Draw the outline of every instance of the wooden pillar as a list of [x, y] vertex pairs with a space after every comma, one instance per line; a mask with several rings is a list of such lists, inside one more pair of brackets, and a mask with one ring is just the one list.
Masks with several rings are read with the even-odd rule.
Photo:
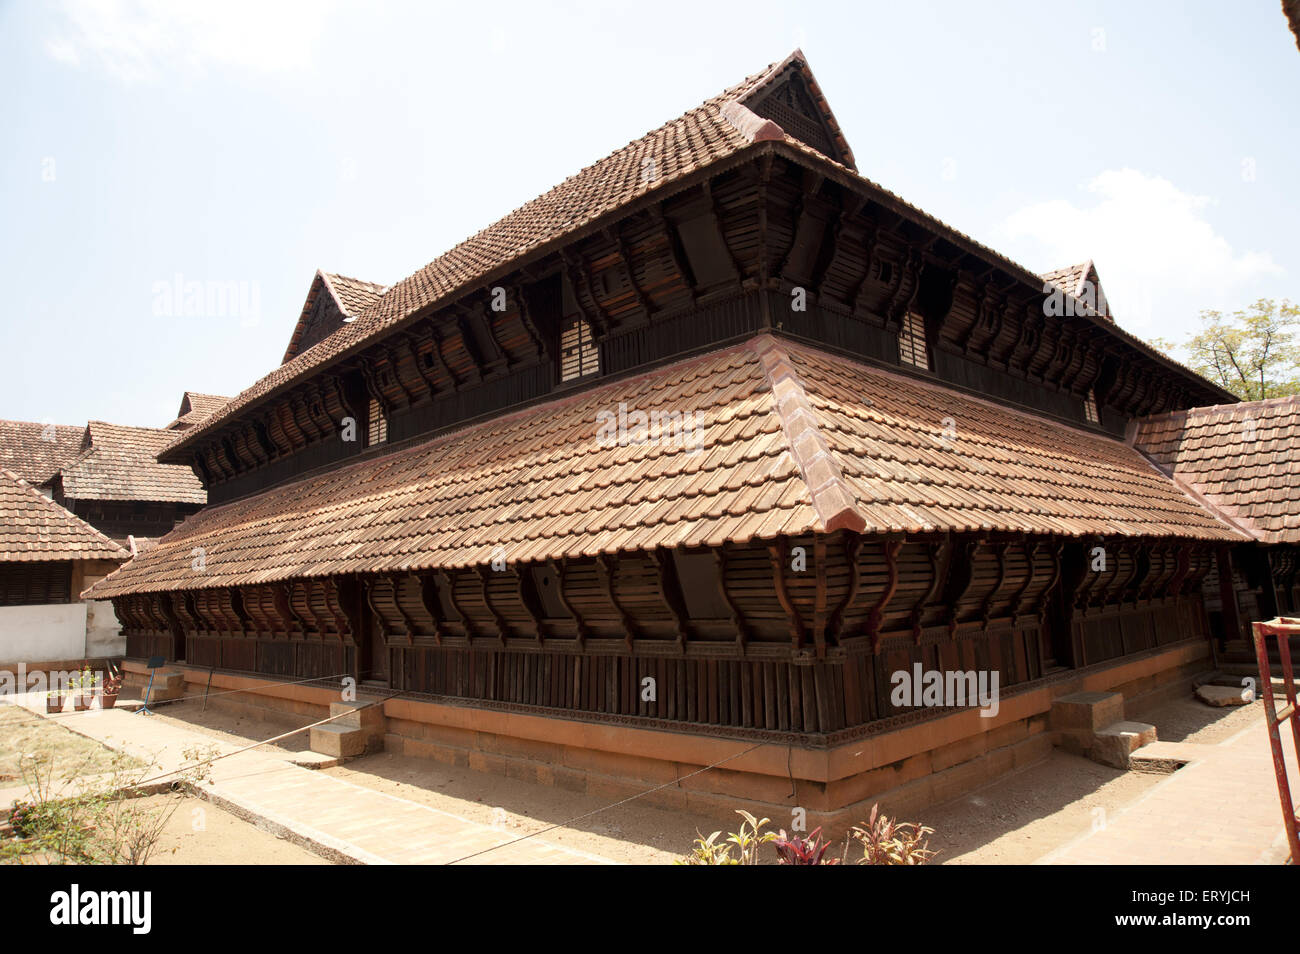
[[1279, 598], [1274, 574], [1273, 557], [1274, 552], [1271, 548], [1257, 547], [1254, 552], [1257, 559], [1258, 572], [1262, 575], [1261, 586], [1261, 592], [1265, 605], [1261, 607], [1261, 614], [1267, 620], [1281, 615], [1282, 607], [1282, 602]]
[[1219, 578], [1220, 594], [1224, 632], [1224, 640], [1243, 639], [1238, 601], [1233, 579], [1233, 561], [1231, 548], [1223, 546], [1217, 549], [1217, 569]]

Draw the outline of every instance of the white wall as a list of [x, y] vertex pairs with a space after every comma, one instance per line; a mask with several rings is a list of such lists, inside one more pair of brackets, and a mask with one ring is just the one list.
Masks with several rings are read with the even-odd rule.
[[126, 655], [126, 638], [121, 632], [120, 623], [115, 614], [111, 600], [88, 600], [83, 603], [87, 610], [87, 616], [85, 628], [85, 647], [82, 657], [88, 659]]
[[[88, 603], [78, 603], [19, 606], [0, 606], [0, 663], [32, 663], [74, 660], [89, 658]], [[117, 623], [109, 603], [108, 615], [116, 629]], [[102, 623], [97, 622], [97, 633], [102, 629]]]

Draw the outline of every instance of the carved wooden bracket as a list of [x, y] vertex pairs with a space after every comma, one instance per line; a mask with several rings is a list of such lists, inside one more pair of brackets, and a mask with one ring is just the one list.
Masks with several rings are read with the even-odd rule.
[[787, 550], [784, 538], [767, 545], [773, 576], [773, 583], [778, 601], [788, 617], [792, 646], [795, 653], [802, 652], [804, 639], [804, 627], [798, 612], [791, 599], [787, 589], [784, 576]]
[[898, 580], [897, 555], [902, 545], [902, 539], [891, 539], [884, 542], [883, 546], [887, 577], [886, 583], [876, 603], [869, 612], [867, 623], [867, 634], [870, 639], [872, 655], [879, 653], [881, 641], [881, 629], [884, 611], [896, 591]]

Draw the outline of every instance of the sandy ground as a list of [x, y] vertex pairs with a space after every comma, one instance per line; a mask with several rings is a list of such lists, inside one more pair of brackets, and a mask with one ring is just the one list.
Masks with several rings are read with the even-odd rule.
[[[181, 728], [199, 732], [225, 742], [243, 745], [269, 738], [291, 730], [293, 725], [267, 721], [237, 714], [211, 706], [204, 712], [200, 699], [154, 706], [151, 717]], [[263, 746], [263, 751], [272, 752], [297, 753], [309, 750], [309, 733], [305, 730], [293, 734], [283, 740]], [[303, 718], [303, 725], [309, 720]]]
[[47, 750], [54, 755], [54, 777], [98, 774], [113, 768], [114, 752], [59, 725], [56, 718], [43, 718], [17, 706], [0, 705], [0, 789], [23, 786], [19, 761], [24, 754]]
[[[1028, 864], [1076, 838], [1110, 814], [1119, 812], [1161, 781], [1163, 776], [1120, 771], [1057, 750], [1044, 760], [956, 800], [932, 807], [916, 819], [936, 830], [929, 846], [940, 851], [937, 864]], [[322, 771], [339, 778], [523, 835], [604, 807], [608, 801], [554, 788], [383, 752]], [[619, 861], [644, 864], [668, 864], [689, 849], [697, 831], [707, 833], [727, 826], [727, 819], [671, 812], [635, 802], [604, 810], [545, 835], [550, 840]], [[1135, 717], [1156, 724], [1160, 740], [1214, 744], [1254, 725], [1264, 732], [1261, 705], [1213, 709], [1190, 696]], [[160, 707], [158, 717], [226, 741], [249, 742], [285, 731], [286, 726], [212, 709], [202, 712], [198, 701]], [[305, 731], [274, 746], [284, 751], [297, 752], [308, 748]], [[188, 823], [173, 818], [173, 827]], [[281, 841], [286, 851], [299, 850]]]
[[[1091, 830], [1092, 826], [1138, 799], [1166, 776], [1121, 771], [1055, 749], [1048, 758], [958, 799], [929, 809], [923, 822], [936, 830], [930, 845], [942, 851], [935, 862], [953, 864], [1028, 864]], [[1265, 733], [1261, 701], [1248, 706], [1213, 708], [1190, 696], [1137, 715], [1134, 719], [1156, 725], [1159, 740], [1214, 745], [1252, 726]]]
[[[607, 809], [610, 799], [585, 795], [559, 788], [477, 772], [428, 760], [380, 752], [324, 771], [328, 774], [485, 824], [501, 826], [508, 834], [524, 835], [599, 809], [605, 810], [546, 834], [546, 840], [622, 862], [636, 864], [669, 864], [689, 849], [698, 831], [706, 835], [717, 830], [736, 830], [743, 821], [737, 815], [730, 824], [727, 819], [665, 810], [634, 802]], [[782, 827], [778, 819], [771, 829]]]
[[[327, 864], [326, 860], [260, 829], [199, 798], [177, 794], [148, 796], [131, 804], [154, 814], [172, 810], [149, 863], [168, 865], [234, 864]], [[88, 781], [93, 775], [107, 781], [116, 756], [112, 751], [57, 724], [14, 706], [0, 706], [0, 791], [5, 796], [0, 802], [0, 810], [6, 810], [14, 800], [29, 797], [20, 775], [19, 760], [23, 753], [47, 751], [54, 753], [56, 774]], [[71, 793], [73, 789], [60, 786], [56, 790]], [[138, 763], [125, 757], [117, 757], [133, 765]]]
[[322, 865], [330, 863], [310, 852], [260, 829], [203, 800], [189, 796], [160, 795], [141, 800], [149, 811], [164, 811], [175, 804], [175, 810], [164, 828], [149, 865], [255, 864], [260, 865]]
[[[449, 766], [429, 760], [379, 753], [322, 771], [328, 774], [477, 822], [501, 826], [508, 834], [524, 835], [609, 805], [609, 799], [586, 796], [566, 790]], [[698, 833], [738, 829], [742, 819], [677, 813], [634, 802], [583, 819], [566, 828], [546, 833], [547, 840], [625, 863], [668, 864], [687, 851]], [[158, 707], [155, 716], [226, 742], [245, 743], [287, 732], [287, 726], [215, 709], [201, 710], [201, 702], [193, 701]], [[299, 752], [308, 748], [307, 732], [293, 735], [273, 747], [288, 752]], [[772, 828], [782, 827], [778, 818]]]

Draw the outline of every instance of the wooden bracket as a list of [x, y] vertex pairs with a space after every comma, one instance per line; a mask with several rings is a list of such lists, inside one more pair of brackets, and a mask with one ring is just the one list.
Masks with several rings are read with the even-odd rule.
[[791, 599], [786, 586], [784, 575], [787, 550], [784, 538], [767, 545], [773, 576], [773, 583], [778, 601], [785, 612], [789, 623], [792, 646], [795, 653], [802, 653], [804, 638], [804, 627], [797, 610]]
[[871, 651], [873, 655], [879, 653], [881, 641], [881, 629], [884, 611], [896, 591], [898, 579], [897, 555], [902, 546], [902, 539], [890, 539], [883, 542], [884, 556], [887, 574], [886, 583], [876, 603], [869, 612], [867, 624], [867, 634], [870, 639]]

